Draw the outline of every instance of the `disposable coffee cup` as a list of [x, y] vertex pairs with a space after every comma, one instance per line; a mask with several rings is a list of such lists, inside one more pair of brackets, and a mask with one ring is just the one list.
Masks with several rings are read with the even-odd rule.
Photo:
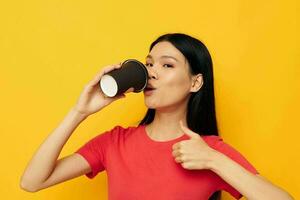
[[143, 91], [147, 85], [148, 81], [148, 72], [144, 64], [134, 59], [129, 59], [125, 61], [121, 64], [121, 68], [116, 69], [107, 73], [107, 74], [103, 75], [100, 81], [100, 87], [105, 96], [112, 97], [117, 96], [117, 95], [125, 93], [129, 91], [136, 93]]

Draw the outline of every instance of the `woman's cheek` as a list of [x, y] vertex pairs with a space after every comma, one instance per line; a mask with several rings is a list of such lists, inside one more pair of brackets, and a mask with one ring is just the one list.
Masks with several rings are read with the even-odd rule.
[[176, 87], [178, 88], [174, 87], [176, 88], [171, 88], [167, 91], [160, 95], [158, 95], [162, 98], [160, 98], [164, 105], [170, 105], [175, 104], [181, 101], [185, 98], [186, 94], [185, 94], [184, 90], [180, 89], [182, 88]]

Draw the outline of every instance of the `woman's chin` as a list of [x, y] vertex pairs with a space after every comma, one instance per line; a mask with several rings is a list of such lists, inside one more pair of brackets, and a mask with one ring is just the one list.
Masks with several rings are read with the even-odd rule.
[[154, 106], [148, 105], [144, 105], [149, 109], [156, 109], [156, 107]]
[[144, 102], [146, 107], [149, 109], [156, 109], [156, 106], [146, 101]]

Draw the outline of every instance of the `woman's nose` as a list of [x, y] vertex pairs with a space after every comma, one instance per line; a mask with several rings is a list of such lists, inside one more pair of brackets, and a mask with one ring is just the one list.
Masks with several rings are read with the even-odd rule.
[[147, 68], [148, 74], [148, 79], [157, 79], [157, 74], [153, 68], [154, 67], [150, 68], [149, 67]]

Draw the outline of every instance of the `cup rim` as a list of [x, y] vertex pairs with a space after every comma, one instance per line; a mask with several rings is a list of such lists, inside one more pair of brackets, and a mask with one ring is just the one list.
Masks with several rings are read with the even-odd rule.
[[148, 83], [148, 74], [147, 70], [144, 65], [144, 64], [139, 61], [135, 59], [129, 59], [125, 60], [122, 64], [123, 65], [124, 63], [131, 62], [131, 61], [134, 62], [138, 63], [141, 67], [143, 70], [146, 77], [146, 81], [144, 86], [139, 90], [134, 90], [133, 92], [137, 93], [140, 92], [145, 89]]

